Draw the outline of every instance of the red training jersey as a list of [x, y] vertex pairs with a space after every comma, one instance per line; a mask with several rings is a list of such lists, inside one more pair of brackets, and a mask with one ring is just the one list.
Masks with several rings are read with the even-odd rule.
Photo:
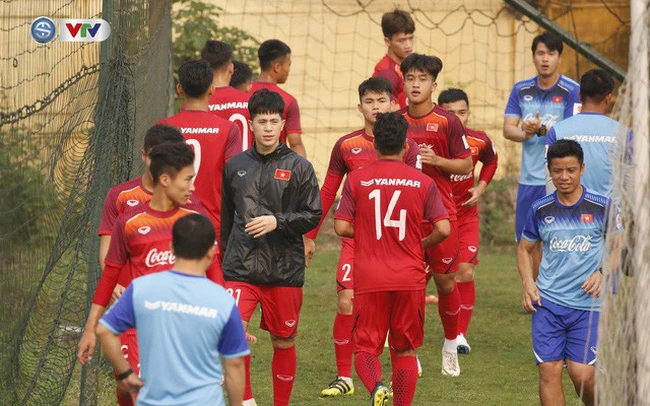
[[[471, 152], [465, 139], [463, 127], [458, 118], [436, 104], [430, 112], [421, 117], [416, 117], [409, 115], [407, 108], [402, 111], [409, 124], [407, 136], [412, 139], [421, 147], [431, 148], [437, 155], [449, 159], [461, 159], [470, 156]], [[451, 221], [456, 220], [456, 206], [448, 173], [437, 167], [424, 164], [422, 171], [434, 179], [439, 190]]]
[[[296, 133], [302, 133], [299, 106], [297, 101], [294, 97], [274, 83], [254, 81], [253, 80], [250, 92], [251, 96], [256, 91], [263, 88], [279, 93], [282, 97], [285, 104], [282, 119], [286, 121], [280, 136], [280, 141], [285, 144], [287, 144], [286, 140], [287, 134]], [[251, 131], [251, 145], [254, 137]]]
[[[342, 137], [338, 140], [332, 150], [328, 168], [325, 180], [321, 190], [321, 197], [323, 213], [318, 227], [306, 234], [307, 237], [312, 239], [316, 238], [321, 225], [335, 200], [336, 194], [345, 175], [367, 164], [378, 161], [378, 154], [374, 146], [374, 138], [366, 133], [363, 128]], [[408, 165], [417, 169], [421, 169], [421, 166], [418, 146], [413, 140], [407, 139], [407, 145], [404, 157], [404, 162]]]
[[216, 88], [209, 102], [209, 110], [217, 116], [235, 123], [239, 128], [242, 135], [242, 143], [240, 152], [241, 152], [251, 147], [253, 138], [252, 132], [249, 127], [250, 114], [248, 108], [248, 102], [250, 94], [234, 88], [230, 86]]
[[384, 77], [390, 81], [392, 88], [392, 99], [399, 104], [402, 109], [408, 105], [407, 97], [404, 91], [404, 81], [402, 72], [399, 64], [389, 57], [389, 55], [385, 55], [376, 65], [372, 77]]
[[496, 171], [498, 163], [498, 158], [496, 150], [491, 140], [485, 132], [466, 128], [465, 131], [466, 140], [470, 148], [473, 164], [472, 172], [463, 175], [455, 174], [449, 174], [456, 205], [458, 218], [468, 216], [473, 217], [478, 216], [478, 208], [477, 204], [467, 207], [461, 205], [472, 197], [469, 189], [474, 187], [475, 183], [474, 168], [479, 160], [483, 163], [479, 177], [479, 181], [484, 181], [488, 184], [492, 179]]
[[354, 223], [355, 254], [354, 273], [354, 293], [365, 293], [381, 291], [418, 290], [425, 288], [426, 281], [424, 255], [422, 244], [423, 233], [422, 222], [434, 223], [449, 217], [433, 180], [419, 171], [399, 161], [382, 159], [350, 173], [345, 184], [341, 201], [334, 218]]
[[222, 191], [222, 175], [226, 162], [232, 157], [242, 151], [242, 136], [238, 127], [231, 122], [204, 111], [185, 110], [175, 115], [160, 121], [155, 124], [164, 124], [178, 127], [189, 145], [193, 147], [195, 154], [194, 168], [197, 176], [194, 181], [195, 193], [201, 200], [216, 230], [220, 230], [221, 195]]

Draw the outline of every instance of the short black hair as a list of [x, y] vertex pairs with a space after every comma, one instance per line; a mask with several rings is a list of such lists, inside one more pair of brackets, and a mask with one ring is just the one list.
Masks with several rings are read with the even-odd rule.
[[441, 92], [438, 98], [438, 104], [441, 105], [449, 103], [452, 103], [463, 100], [464, 100], [469, 108], [469, 102], [467, 94], [461, 89], [455, 88], [451, 88]]
[[545, 44], [547, 48], [551, 51], [557, 51], [560, 56], [563, 51], [563, 44], [562, 40], [557, 37], [553, 34], [549, 32], [544, 32], [533, 39], [532, 47], [531, 47], [533, 56], [535, 54], [538, 44], [541, 43]]
[[409, 13], [405, 11], [396, 8], [392, 11], [383, 14], [381, 22], [382, 32], [385, 38], [391, 39], [393, 35], [401, 33], [408, 34], [414, 33], [415, 29], [415, 24], [413, 19]]
[[258, 114], [276, 114], [283, 115], [285, 104], [283, 99], [279, 93], [264, 89], [257, 90], [250, 98], [248, 104], [249, 113], [252, 121]]
[[277, 39], [269, 39], [261, 44], [258, 50], [258, 55], [261, 71], [268, 71], [271, 67], [272, 63], [283, 58], [292, 53], [290, 47], [285, 43]]
[[443, 64], [440, 58], [416, 53], [412, 53], [403, 60], [400, 66], [401, 72], [405, 75], [414, 70], [424, 72], [429, 74], [433, 77], [433, 81], [437, 80], [438, 75], [443, 68]]
[[614, 81], [612, 76], [606, 71], [599, 69], [592, 69], [587, 72], [581, 77], [580, 84], [580, 97], [583, 102], [586, 98], [596, 103], [601, 103], [607, 95], [612, 93], [614, 88]]
[[383, 77], [372, 77], [365, 80], [359, 85], [358, 90], [360, 101], [368, 92], [377, 93], [387, 93], [389, 97], [392, 96], [392, 86], [389, 80]]
[[233, 87], [237, 87], [247, 82], [252, 80], [253, 73], [249, 65], [244, 62], [240, 61], [233, 61], [234, 67], [234, 72], [231, 78], [229, 85]]
[[548, 148], [547, 155], [547, 164], [550, 169], [552, 160], [556, 158], [562, 158], [571, 156], [575, 156], [578, 160], [580, 165], [582, 165], [584, 158], [583, 150], [579, 143], [573, 140], [567, 139], [563, 139], [554, 143]]
[[165, 143], [169, 143], [184, 142], [184, 137], [178, 128], [173, 126], [158, 124], [160, 125], [155, 125], [148, 129], [144, 137], [144, 143], [143, 147], [145, 154], [149, 155], [150, 151], [156, 146]]
[[185, 142], [179, 142], [175, 143], [166, 143], [155, 146], [149, 153], [149, 157], [151, 160], [150, 169], [152, 176], [154, 185], [158, 184], [160, 177], [163, 173], [175, 177], [184, 167], [193, 166], [195, 154], [191, 147]]
[[221, 41], [211, 40], [207, 40], [201, 52], [201, 58], [210, 64], [211, 68], [214, 70], [220, 70], [227, 67], [232, 61], [232, 50], [231, 46]]
[[216, 238], [215, 230], [211, 221], [205, 216], [198, 214], [189, 214], [179, 219], [174, 223], [172, 231], [172, 248], [176, 257], [186, 259], [202, 259], [207, 254], [209, 249], [214, 246]]
[[204, 96], [209, 89], [213, 80], [213, 72], [208, 62], [204, 60], [190, 60], [182, 65], [179, 69], [178, 75], [181, 86], [186, 95], [192, 98], [198, 98]]
[[408, 123], [403, 115], [395, 112], [389, 113], [381, 113], [377, 114], [375, 123], [373, 129], [375, 140], [375, 145], [380, 154], [385, 155], [395, 155], [402, 151], [405, 145]]

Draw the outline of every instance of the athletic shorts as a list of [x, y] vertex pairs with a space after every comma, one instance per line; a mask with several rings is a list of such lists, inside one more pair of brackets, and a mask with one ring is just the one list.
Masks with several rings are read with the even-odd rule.
[[303, 293], [302, 288], [296, 287], [261, 285], [255, 285], [242, 282], [226, 281], [226, 289], [235, 299], [243, 321], [249, 322], [259, 302], [261, 306], [262, 315], [260, 323], [260, 328], [269, 332], [273, 335], [282, 338], [292, 338], [297, 336], [300, 309], [302, 304]]
[[[124, 356], [135, 373], [139, 376], [140, 374], [139, 350], [136, 331], [135, 329], [130, 329], [120, 334], [121, 349]], [[117, 372], [114, 370], [115, 376], [117, 376]]]
[[532, 314], [532, 333], [533, 351], [537, 364], [567, 359], [582, 364], [594, 365], [596, 361], [597, 349], [597, 332], [599, 316], [599, 312], [595, 312], [574, 309], [559, 305], [542, 298], [542, 307], [534, 305], [537, 311]]
[[519, 242], [529, 213], [533, 203], [537, 200], [540, 199], [546, 195], [546, 185], [527, 185], [519, 184], [518, 188], [515, 217], [515, 233], [516, 241]]
[[[455, 273], [458, 269], [458, 259], [459, 247], [457, 221], [450, 221], [451, 231], [449, 236], [439, 244], [426, 250], [425, 255], [429, 269], [427, 272], [427, 280], [433, 276], [433, 273], [442, 274]], [[428, 226], [424, 228], [424, 237], [431, 233], [432, 227]]]
[[341, 238], [341, 250], [337, 268], [336, 280], [337, 284], [337, 292], [347, 289], [353, 289], [354, 250], [355, 245], [353, 238]]
[[353, 352], [365, 352], [377, 356], [382, 353], [388, 332], [390, 331], [389, 340], [389, 345], [397, 351], [415, 350], [422, 345], [424, 333], [424, 321], [425, 289], [411, 291], [386, 291], [355, 294], [353, 311], [354, 317], [354, 325], [352, 333]]
[[480, 234], [480, 222], [478, 216], [468, 216], [466, 217], [459, 217], [457, 222], [458, 234], [458, 245], [459, 249], [458, 260], [459, 263], [470, 263], [475, 265], [479, 263], [478, 257]]

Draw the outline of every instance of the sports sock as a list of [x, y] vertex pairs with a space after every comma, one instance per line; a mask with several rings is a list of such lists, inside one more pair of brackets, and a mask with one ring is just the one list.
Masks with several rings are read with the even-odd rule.
[[355, 369], [357, 374], [369, 393], [372, 393], [377, 383], [381, 381], [382, 372], [382, 368], [380, 363], [378, 357], [366, 352], [360, 352], [355, 354]]
[[460, 296], [458, 288], [454, 288], [453, 292], [447, 293], [443, 293], [438, 290], [439, 298], [438, 310], [444, 330], [444, 337], [449, 340], [455, 340], [458, 334], [458, 317], [460, 310]]
[[285, 349], [274, 348], [272, 363], [273, 383], [274, 406], [288, 406], [289, 404], [297, 367], [297, 358], [295, 344], [291, 348]]
[[352, 315], [341, 314], [337, 312], [333, 327], [333, 337], [338, 376], [341, 377], [351, 377], [352, 361], [352, 355], [353, 357], [351, 339], [354, 320]]
[[251, 385], [251, 377], [250, 370], [251, 358], [250, 354], [244, 357], [245, 367], [245, 387], [243, 400], [248, 400], [253, 398], [252, 390]]
[[401, 356], [393, 359], [392, 365], [393, 375], [392, 373], [393, 393], [393, 406], [410, 406], [413, 400], [415, 394], [418, 378], [418, 370], [416, 356]]
[[457, 282], [456, 286], [459, 292], [461, 299], [460, 313], [458, 319], [458, 332], [466, 336], [467, 336], [467, 332], [471, 319], [475, 302], [475, 283], [473, 280], [469, 282]]

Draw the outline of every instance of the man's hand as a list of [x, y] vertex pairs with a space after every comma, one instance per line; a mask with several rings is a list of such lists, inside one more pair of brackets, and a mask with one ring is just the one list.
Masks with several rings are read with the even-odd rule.
[[535, 118], [531, 120], [527, 120], [523, 121], [522, 128], [526, 136], [526, 139], [530, 139], [538, 132], [542, 125], [541, 120], [539, 115], [539, 111], [537, 111]]
[[477, 204], [480, 198], [484, 193], [486, 189], [485, 183], [481, 182], [479, 182], [479, 184], [475, 187], [470, 188], [469, 191], [472, 195], [470, 199], [469, 199], [460, 205], [462, 206], [469, 207], [473, 206]]
[[277, 220], [275, 216], [271, 215], [267, 215], [254, 218], [245, 226], [245, 232], [255, 238], [258, 238], [276, 229], [277, 227]]
[[93, 354], [97, 339], [93, 328], [85, 328], [79, 343], [77, 357], [81, 364], [83, 365], [92, 360], [92, 354]]
[[601, 271], [596, 271], [588, 277], [581, 287], [587, 294], [593, 298], [598, 298], [600, 295], [601, 286], [602, 282], [602, 275]]
[[438, 166], [439, 157], [433, 150], [433, 149], [426, 147], [420, 147], [421, 162], [428, 165], [433, 166]]
[[316, 249], [315, 242], [312, 238], [304, 237], [304, 241], [305, 263], [305, 267], [308, 267], [311, 261]]
[[251, 343], [257, 343], [258, 340], [256, 336], [253, 335], [246, 331], [245, 334], [246, 340]]
[[125, 287], [124, 287], [120, 285], [118, 283], [113, 291], [111, 299], [114, 301], [118, 300], [121, 297], [125, 290]]
[[132, 399], [135, 399], [140, 389], [144, 386], [145, 382], [140, 379], [135, 373], [131, 373], [128, 377], [122, 380], [118, 384], [118, 388], [121, 392], [130, 394]]
[[529, 284], [524, 284], [523, 288], [522, 301], [522, 307], [525, 312], [529, 313], [537, 311], [533, 305], [533, 302], [540, 306], [541, 306], [541, 301], [539, 293], [537, 286], [533, 283]]

